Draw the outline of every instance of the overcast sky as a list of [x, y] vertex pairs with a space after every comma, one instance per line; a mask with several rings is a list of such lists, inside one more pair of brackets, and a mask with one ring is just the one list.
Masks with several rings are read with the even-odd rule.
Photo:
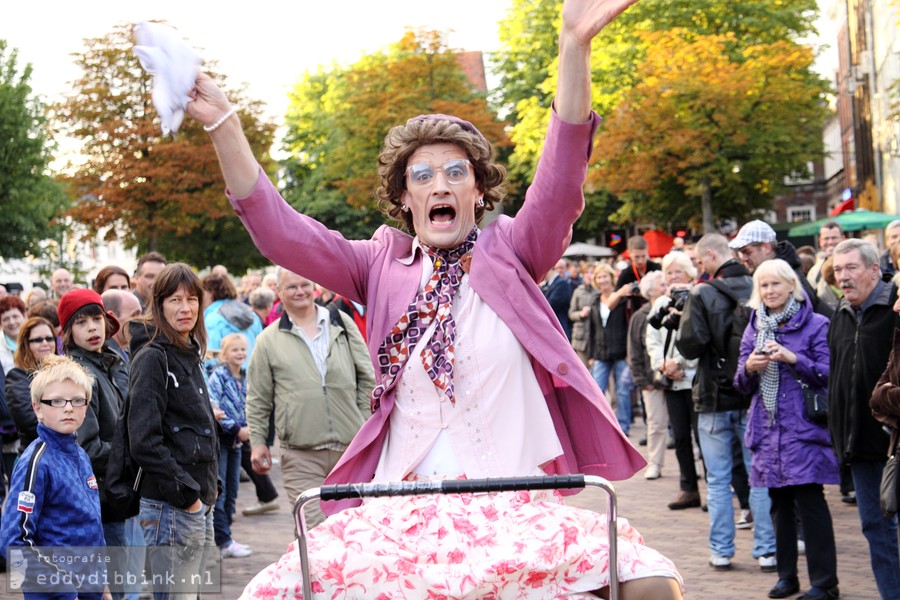
[[491, 52], [497, 48], [498, 21], [505, 16], [510, 0], [453, 0], [436, 2], [419, 0], [387, 0], [380, 2], [361, 0], [292, 1], [254, 0], [231, 2], [200, 0], [84, 0], [80, 2], [53, 0], [5, 1], [0, 22], [0, 37], [19, 50], [19, 67], [30, 62], [34, 68], [31, 82], [35, 91], [51, 103], [61, 99], [79, 73], [70, 55], [84, 50], [83, 39], [101, 37], [121, 23], [133, 23], [145, 20], [165, 20], [207, 59], [218, 61], [219, 71], [228, 77], [232, 85], [247, 81], [250, 95], [267, 103], [269, 114], [280, 121], [287, 105], [287, 92], [305, 71], [333, 63], [350, 64], [363, 54], [379, 50], [400, 39], [408, 27], [425, 27], [447, 32], [450, 45], [455, 48]]

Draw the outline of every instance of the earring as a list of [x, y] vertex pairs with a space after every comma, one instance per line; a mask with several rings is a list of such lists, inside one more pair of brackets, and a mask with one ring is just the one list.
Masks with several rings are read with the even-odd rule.
[[402, 206], [401, 204], [401, 210], [404, 212], [408, 212], [409, 210], [408, 206], [407, 204], [403, 204]]
[[479, 196], [478, 201], [478, 205], [479, 207], [483, 207], [485, 205], [484, 201], [483, 196]]

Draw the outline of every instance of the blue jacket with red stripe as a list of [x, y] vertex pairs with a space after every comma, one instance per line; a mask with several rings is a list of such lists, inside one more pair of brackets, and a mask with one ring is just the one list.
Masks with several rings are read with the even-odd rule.
[[87, 453], [78, 444], [75, 435], [60, 434], [39, 423], [37, 431], [38, 437], [21, 455], [13, 471], [0, 526], [0, 553], [8, 557], [10, 547], [22, 547], [23, 556], [28, 562], [24, 591], [38, 592], [33, 575], [38, 572], [48, 574], [67, 567], [52, 558], [57, 551], [45, 550], [49, 547], [103, 547], [104, 543], [98, 488]]

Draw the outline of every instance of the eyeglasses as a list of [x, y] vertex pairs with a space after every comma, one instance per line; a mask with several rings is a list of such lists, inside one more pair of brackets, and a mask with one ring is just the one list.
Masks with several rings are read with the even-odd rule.
[[44, 343], [49, 343], [53, 342], [57, 339], [52, 336], [43, 337], [29, 338], [27, 342], [31, 344]]
[[88, 401], [87, 398], [80, 397], [69, 399], [59, 398], [41, 399], [40, 403], [56, 408], [64, 408], [69, 402], [75, 408], [83, 407], [87, 405]]
[[[465, 183], [469, 178], [471, 162], [465, 159], [457, 159], [449, 161], [439, 168], [443, 173], [448, 183], [455, 185]], [[430, 164], [426, 163], [419, 163], [408, 166], [406, 173], [409, 178], [411, 184], [420, 187], [425, 187], [433, 184], [436, 174], [436, 168]]]

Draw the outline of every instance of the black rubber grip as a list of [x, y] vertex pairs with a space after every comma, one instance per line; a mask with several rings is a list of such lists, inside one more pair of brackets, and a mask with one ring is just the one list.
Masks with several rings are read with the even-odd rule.
[[433, 481], [415, 481], [391, 483], [347, 484], [324, 486], [320, 487], [320, 500], [333, 501], [351, 498], [458, 493], [500, 492], [548, 489], [573, 489], [585, 487], [584, 475], [579, 474], [571, 475], [480, 479], [468, 479]]

